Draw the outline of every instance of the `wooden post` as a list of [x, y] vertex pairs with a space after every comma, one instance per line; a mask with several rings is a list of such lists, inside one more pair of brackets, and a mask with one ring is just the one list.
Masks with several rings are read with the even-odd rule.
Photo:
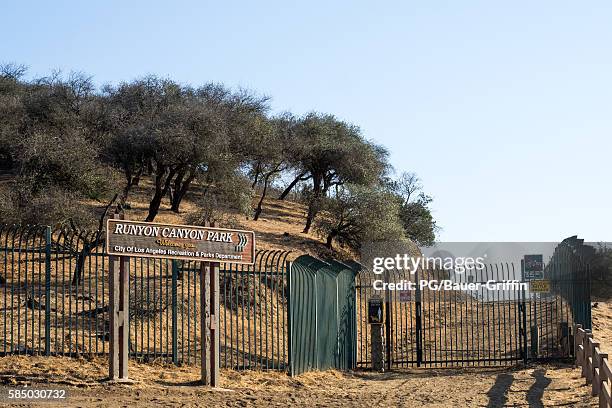
[[612, 395], [612, 391], [610, 385], [610, 381], [612, 381], [612, 370], [606, 358], [601, 362], [600, 369], [600, 375], [602, 379], [602, 384], [599, 396], [599, 404], [600, 408], [609, 408], [611, 405]]
[[574, 338], [573, 350], [574, 354], [574, 366], [575, 368], [579, 366], [580, 364], [578, 349], [579, 349], [579, 344], [581, 344], [582, 327], [583, 326], [579, 324], [575, 324], [573, 332]]
[[582, 374], [586, 379], [586, 385], [590, 385], [592, 380], [591, 376], [592, 372], [592, 350], [590, 346], [590, 341], [592, 338], [592, 333], [588, 332], [584, 335], [583, 343], [584, 353], [584, 357], [582, 369]]
[[610, 408], [611, 404], [610, 405], [612, 398], [612, 392], [610, 386], [607, 382], [604, 382], [602, 388], [601, 392], [599, 395], [599, 407], [602, 408]]
[[[219, 263], [215, 262], [201, 262], [200, 274], [201, 334], [201, 381], [203, 385], [208, 385], [216, 388], [219, 384], [219, 338]], [[212, 223], [207, 223], [206, 226], [215, 227]]]
[[586, 338], [587, 340], [588, 329], [586, 330], [582, 330], [582, 332], [580, 338], [579, 350], [580, 356], [580, 362], [579, 366], [581, 369], [581, 375], [582, 377], [586, 377], [586, 373], [585, 368], [586, 364], [587, 352], [585, 346]]
[[593, 375], [592, 392], [592, 396], [596, 396], [600, 394], [602, 389], [602, 384], [605, 379], [605, 375], [602, 368], [603, 363], [604, 359], [608, 359], [608, 354], [600, 352], [599, 348], [596, 348], [595, 350], [593, 362]]
[[588, 346], [590, 350], [590, 355], [587, 380], [591, 383], [594, 381], [594, 376], [596, 364], [596, 351], [599, 349], [600, 343], [593, 340], [593, 337], [589, 337]]
[[[125, 257], [110, 256], [109, 283], [109, 334], [110, 338], [109, 351], [109, 380], [115, 380], [119, 379], [124, 380], [128, 380], [129, 332], [129, 258]], [[124, 219], [123, 214], [115, 214], [114, 219]]]

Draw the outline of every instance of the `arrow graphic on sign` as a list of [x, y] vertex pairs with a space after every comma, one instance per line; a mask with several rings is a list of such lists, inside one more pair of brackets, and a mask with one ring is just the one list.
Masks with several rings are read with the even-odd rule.
[[235, 247], [235, 251], [238, 252], [242, 252], [248, 243], [248, 239], [246, 235], [246, 234], [239, 233], [238, 236], [239, 241], [237, 245]]

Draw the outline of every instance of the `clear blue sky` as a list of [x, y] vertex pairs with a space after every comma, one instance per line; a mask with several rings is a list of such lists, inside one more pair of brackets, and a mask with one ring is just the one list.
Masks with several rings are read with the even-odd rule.
[[393, 2], [311, 0], [302, 2], [222, 1], [5, 2], [0, 8], [0, 60], [27, 64], [31, 75], [47, 74], [52, 69], [85, 71], [99, 83], [124, 81], [152, 72], [194, 85], [212, 80], [250, 88], [273, 97], [273, 109], [302, 113], [312, 110], [329, 112], [361, 126], [366, 136], [388, 147], [394, 168], [418, 172], [433, 200], [434, 215], [443, 229], [439, 238], [449, 241], [555, 241], [575, 233], [590, 241], [612, 239], [612, 3], [603, 1], [451, 1]]

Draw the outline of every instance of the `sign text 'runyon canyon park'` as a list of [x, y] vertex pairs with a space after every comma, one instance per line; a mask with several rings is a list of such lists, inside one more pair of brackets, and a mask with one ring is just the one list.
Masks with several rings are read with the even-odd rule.
[[118, 219], [109, 219], [107, 223], [107, 253], [111, 255], [164, 258], [187, 260], [236, 263], [241, 264], [253, 264], [255, 256], [255, 238], [253, 232], [240, 230], [195, 226], [152, 223], [122, 220]]

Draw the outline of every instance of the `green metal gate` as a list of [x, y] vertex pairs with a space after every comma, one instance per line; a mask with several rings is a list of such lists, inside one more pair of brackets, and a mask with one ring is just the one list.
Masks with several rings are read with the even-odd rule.
[[355, 282], [355, 272], [348, 266], [336, 261], [324, 262], [308, 255], [302, 255], [291, 264], [289, 275], [289, 334], [290, 374], [294, 375], [313, 370], [323, 370], [331, 368], [344, 369], [354, 368], [356, 359]]

